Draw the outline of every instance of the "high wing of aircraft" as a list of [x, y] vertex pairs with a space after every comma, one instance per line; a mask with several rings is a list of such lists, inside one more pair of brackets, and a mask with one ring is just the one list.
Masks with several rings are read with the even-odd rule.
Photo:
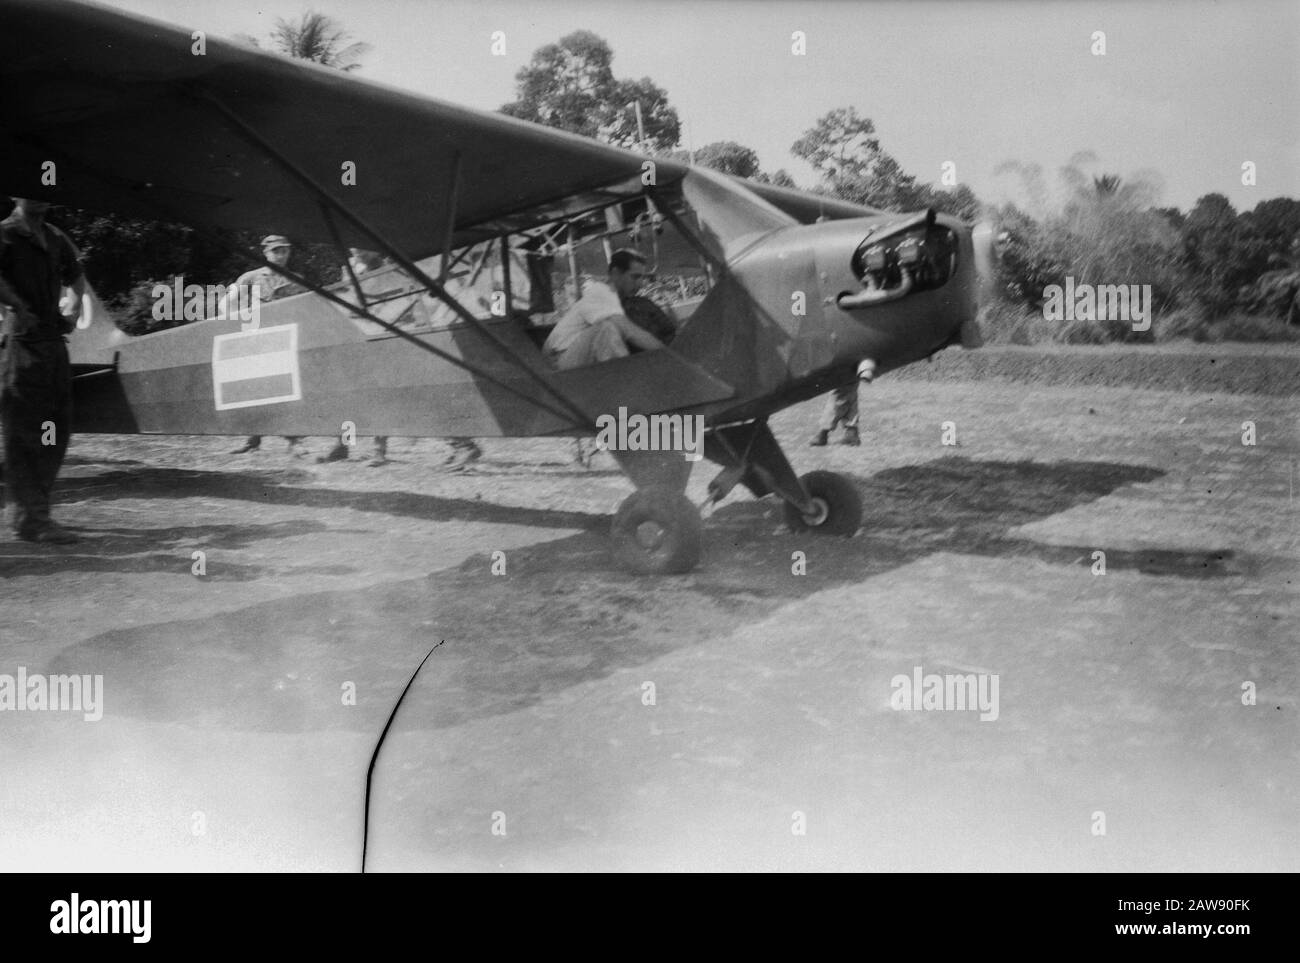
[[[504, 116], [471, 110], [79, 0], [0, 0], [0, 188], [10, 195], [191, 225], [218, 238], [234, 228], [335, 245], [344, 266], [349, 246], [380, 253], [388, 266], [362, 275], [347, 269], [337, 284], [315, 286], [288, 268], [275, 269], [309, 291], [266, 304], [256, 325], [222, 315], [136, 338], [99, 323], [72, 338], [77, 431], [212, 434], [336, 435], [345, 421], [364, 434], [415, 436], [593, 435], [604, 418], [635, 416], [676, 431], [690, 418], [704, 427], [703, 456], [719, 465], [707, 506], [742, 484], [757, 496], [779, 495], [791, 528], [850, 535], [861, 525], [861, 498], [851, 481], [825, 471], [797, 476], [766, 423], [770, 414], [839, 386], [928, 357], [950, 344], [976, 345], [977, 288], [993, 257], [991, 236], [935, 211], [888, 214], [825, 197], [730, 178], [668, 159], [649, 157]], [[580, 291], [579, 253], [630, 245], [646, 248], [682, 295], [667, 311], [677, 329], [669, 347], [570, 370], [554, 371], [539, 347], [550, 325]], [[616, 554], [636, 572], [681, 572], [696, 565], [702, 544], [700, 510], [683, 495], [693, 462], [680, 447], [629, 444], [610, 450], [636, 487], [612, 521]]]

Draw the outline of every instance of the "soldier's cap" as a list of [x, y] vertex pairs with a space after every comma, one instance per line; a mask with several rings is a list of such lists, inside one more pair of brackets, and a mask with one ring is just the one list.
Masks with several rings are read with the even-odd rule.
[[264, 250], [269, 250], [278, 247], [292, 247], [291, 243], [286, 237], [278, 235], [268, 235], [261, 240], [261, 245]]

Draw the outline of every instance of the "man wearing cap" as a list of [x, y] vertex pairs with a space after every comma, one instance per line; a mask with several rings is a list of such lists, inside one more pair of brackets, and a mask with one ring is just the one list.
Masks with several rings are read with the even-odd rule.
[[[269, 301], [304, 292], [304, 288], [266, 265], [246, 272], [236, 280], [228, 297], [233, 302], [239, 288], [252, 287], [260, 301]], [[287, 268], [292, 255], [292, 244], [287, 238], [279, 235], [270, 235], [263, 238], [261, 242], [264, 259], [276, 267]]]
[[[237, 306], [241, 289], [248, 288], [259, 301], [270, 301], [304, 292], [305, 288], [290, 280], [268, 266], [263, 266], [244, 273], [231, 285], [227, 298], [227, 308], [233, 312]], [[261, 242], [264, 259], [274, 266], [286, 268], [292, 255], [292, 245], [286, 237], [278, 235], [267, 235]], [[231, 453], [240, 454], [258, 450], [262, 439], [260, 435], [248, 436], [243, 446]], [[290, 451], [297, 457], [304, 457], [307, 453], [298, 447], [302, 438], [298, 436], [286, 436]]]
[[76, 536], [50, 519], [51, 492], [69, 442], [72, 410], [71, 371], [65, 337], [73, 331], [77, 319], [63, 316], [59, 304], [64, 286], [72, 289], [80, 306], [86, 289], [76, 246], [60, 231], [44, 221], [48, 202], [14, 197], [15, 211], [0, 224], [0, 301], [12, 310], [0, 338], [0, 416], [4, 432], [4, 480], [8, 498], [15, 502], [12, 524], [19, 539], [65, 545], [79, 540]]

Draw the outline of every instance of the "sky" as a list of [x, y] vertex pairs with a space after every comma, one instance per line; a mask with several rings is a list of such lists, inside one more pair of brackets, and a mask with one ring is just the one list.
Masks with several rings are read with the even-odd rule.
[[[514, 76], [536, 49], [578, 29], [592, 30], [611, 44], [616, 77], [649, 77], [666, 90], [683, 123], [683, 147], [731, 139], [756, 150], [764, 171], [785, 167], [803, 187], [813, 185], [813, 171], [789, 153], [790, 145], [830, 109], [851, 106], [874, 121], [882, 146], [919, 180], [939, 183], [945, 161], [985, 201], [1025, 200], [1017, 176], [997, 170], [1005, 160], [1041, 165], [1050, 175], [1083, 150], [1098, 157], [1085, 171], [1152, 178], [1162, 185], [1158, 203], [1187, 210], [1203, 194], [1221, 192], [1241, 211], [1276, 196], [1300, 197], [1300, 2], [1275, 0], [1130, 0], [1122, 3], [1010, 0], [920, 0], [916, 2], [779, 2], [775, 0], [524, 0], [103, 0], [107, 5], [222, 36], [268, 34], [277, 17], [294, 19], [310, 8], [329, 15], [371, 47], [359, 75], [436, 98], [490, 111], [515, 98]], [[493, 33], [504, 32], [506, 55], [492, 55]], [[806, 54], [792, 53], [794, 31], [805, 35]], [[1256, 185], [1242, 184], [1245, 162], [1254, 163]], [[1104, 32], [1105, 55], [1094, 54], [1096, 31]]]

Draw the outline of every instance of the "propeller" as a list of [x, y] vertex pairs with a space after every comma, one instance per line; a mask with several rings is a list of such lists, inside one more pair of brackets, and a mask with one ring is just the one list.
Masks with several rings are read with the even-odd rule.
[[[977, 311], [992, 303], [996, 289], [1000, 256], [1009, 234], [1001, 229], [996, 219], [986, 218], [976, 223], [972, 230], [972, 240], [977, 278]], [[964, 348], [976, 348], [983, 344], [983, 337], [979, 327], [978, 316], [963, 323], [961, 331], [961, 342]]]

